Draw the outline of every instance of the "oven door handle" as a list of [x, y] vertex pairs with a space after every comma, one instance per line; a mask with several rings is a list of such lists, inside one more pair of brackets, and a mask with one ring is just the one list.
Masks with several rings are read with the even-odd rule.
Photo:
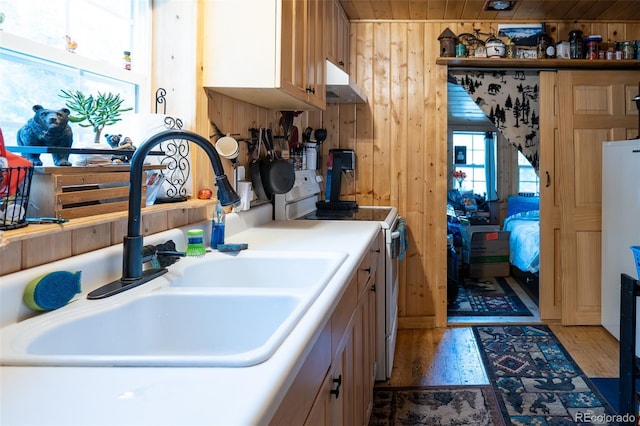
[[397, 258], [400, 252], [400, 232], [396, 230], [391, 232], [391, 240], [389, 244], [390, 253], [391, 259], [393, 259]]

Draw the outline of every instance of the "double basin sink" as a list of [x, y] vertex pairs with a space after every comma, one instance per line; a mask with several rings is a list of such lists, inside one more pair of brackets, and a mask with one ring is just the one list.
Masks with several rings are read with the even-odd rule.
[[43, 314], [3, 328], [0, 332], [0, 357], [2, 365], [117, 366], [157, 366], [248, 367], [268, 360], [287, 337], [345, 260], [348, 254], [340, 252], [247, 251], [232, 254], [213, 252], [201, 257], [188, 257], [171, 266], [168, 273], [137, 288], [100, 300], [89, 300], [82, 297], [55, 311]]

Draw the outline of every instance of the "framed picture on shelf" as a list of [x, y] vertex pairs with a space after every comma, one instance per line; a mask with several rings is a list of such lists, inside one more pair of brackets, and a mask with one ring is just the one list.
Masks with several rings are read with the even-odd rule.
[[508, 37], [518, 46], [536, 46], [539, 35], [542, 33], [543, 24], [498, 24], [498, 36]]

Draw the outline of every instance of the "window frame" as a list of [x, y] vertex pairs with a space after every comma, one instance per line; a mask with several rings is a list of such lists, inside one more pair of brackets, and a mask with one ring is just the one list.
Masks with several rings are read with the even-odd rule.
[[[449, 129], [449, 135], [452, 152], [448, 161], [452, 167], [452, 171], [457, 169], [472, 168], [481, 168], [477, 165], [469, 164], [469, 159], [472, 158], [472, 151], [467, 148], [467, 164], [463, 165], [458, 165], [454, 164], [453, 151], [453, 146], [455, 146], [454, 137], [455, 133], [471, 133], [481, 135], [483, 141], [487, 132], [493, 133], [493, 140], [495, 145], [494, 150], [493, 166], [497, 175], [497, 146], [498, 140], [497, 131], [494, 127], [486, 126], [480, 126], [460, 127], [456, 126]], [[484, 149], [485, 155], [485, 160], [482, 166], [482, 170], [484, 170], [484, 181], [485, 189], [487, 184], [486, 173], [486, 145]], [[452, 182], [451, 189], [459, 189], [454, 179], [450, 178]], [[476, 193], [473, 187], [473, 178], [468, 176], [468, 182], [471, 182], [471, 189]], [[485, 192], [486, 196], [490, 196], [488, 192]]]
[[[134, 70], [125, 70], [122, 66], [97, 59], [87, 57], [80, 54], [68, 52], [64, 48], [50, 45], [4, 30], [0, 32], [0, 54], [5, 61], [24, 64], [31, 67], [53, 70], [54, 73], [75, 75], [81, 80], [86, 77], [88, 82], [112, 82], [116, 85], [122, 83], [132, 88], [135, 94], [134, 99], [127, 99], [128, 106], [133, 108], [132, 112], [139, 114], [150, 113], [152, 104], [151, 89], [151, 63], [153, 48], [152, 42], [151, 21], [152, 17], [151, 0], [131, 0], [131, 9], [135, 24], [131, 38], [131, 49], [134, 53]], [[6, 146], [13, 146], [17, 145], [15, 137], [11, 137], [17, 129], [15, 120], [5, 120], [0, 123], [1, 128], [6, 126], [4, 137]], [[85, 129], [77, 128], [79, 136], [85, 133]], [[111, 31], [108, 26], [104, 26], [104, 31]]]

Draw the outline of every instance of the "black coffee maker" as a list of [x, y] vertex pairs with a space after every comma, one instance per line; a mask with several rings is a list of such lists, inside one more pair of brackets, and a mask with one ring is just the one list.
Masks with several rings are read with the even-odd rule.
[[332, 160], [331, 163], [332, 167], [328, 174], [327, 178], [329, 181], [329, 201], [320, 201], [316, 203], [316, 208], [324, 210], [356, 210], [358, 207], [356, 201], [346, 201], [340, 200], [340, 196], [342, 173], [344, 171], [354, 170], [355, 166], [355, 154], [353, 150], [343, 149], [332, 149], [328, 151]]

